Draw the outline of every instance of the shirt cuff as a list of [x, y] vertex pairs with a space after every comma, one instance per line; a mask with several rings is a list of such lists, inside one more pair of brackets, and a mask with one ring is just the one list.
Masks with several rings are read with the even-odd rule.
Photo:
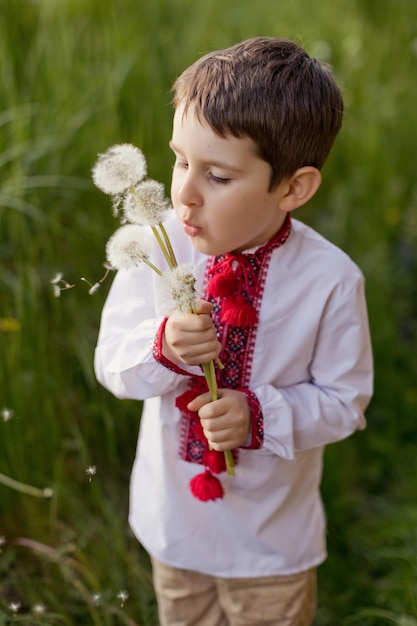
[[263, 446], [264, 438], [264, 425], [262, 409], [261, 405], [255, 393], [247, 388], [237, 389], [245, 394], [249, 406], [251, 425], [251, 430], [245, 443], [241, 448], [248, 449], [258, 449]]
[[152, 352], [154, 357], [156, 361], [171, 371], [179, 374], [184, 375], [189, 377], [191, 374], [177, 365], [177, 364], [168, 359], [162, 352], [163, 339], [165, 328], [168, 319], [169, 318], [165, 317], [159, 327], [153, 344]]

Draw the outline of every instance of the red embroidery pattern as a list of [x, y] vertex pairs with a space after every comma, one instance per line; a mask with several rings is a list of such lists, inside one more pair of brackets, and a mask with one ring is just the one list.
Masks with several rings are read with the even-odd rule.
[[166, 324], [168, 318], [164, 318], [159, 327], [156, 335], [154, 341], [152, 348], [152, 352], [155, 359], [167, 368], [174, 372], [187, 376], [190, 374], [187, 371], [178, 366], [165, 357], [162, 350], [162, 342]]
[[[213, 258], [206, 271], [206, 299], [213, 303], [212, 317], [222, 348], [220, 358], [224, 366], [224, 370], [217, 370], [217, 377], [219, 388], [237, 389], [245, 393], [250, 407], [252, 422], [252, 439], [248, 448], [260, 448], [263, 443], [263, 420], [261, 408], [256, 396], [249, 388], [254, 349], [258, 325], [258, 320], [269, 263], [273, 251], [285, 243], [291, 231], [291, 222], [288, 214], [283, 226], [277, 235], [254, 253], [227, 254]], [[177, 399], [177, 406], [183, 413], [180, 455], [184, 460], [207, 465], [207, 441], [204, 436], [198, 416], [187, 410], [186, 406], [191, 399], [208, 390], [203, 377], [193, 377], [188, 391]], [[237, 461], [237, 451], [233, 453]]]

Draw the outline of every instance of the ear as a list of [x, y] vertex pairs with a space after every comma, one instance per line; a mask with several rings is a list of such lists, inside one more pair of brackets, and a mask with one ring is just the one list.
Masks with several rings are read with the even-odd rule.
[[320, 171], [316, 168], [312, 166], [305, 166], [298, 169], [286, 182], [286, 191], [280, 202], [280, 209], [286, 212], [289, 212], [307, 203], [314, 195], [320, 186], [322, 179]]

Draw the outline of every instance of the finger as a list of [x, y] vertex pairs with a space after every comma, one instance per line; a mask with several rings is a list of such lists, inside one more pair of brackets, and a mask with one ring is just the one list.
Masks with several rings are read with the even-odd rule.
[[213, 432], [209, 430], [203, 429], [204, 435], [206, 438], [211, 449], [221, 451], [232, 449], [240, 445], [241, 441], [238, 435], [232, 430], [228, 428]]
[[211, 318], [208, 314], [197, 315], [191, 314], [186, 314], [175, 311], [169, 316], [167, 323], [167, 327], [179, 332], [189, 333], [198, 332], [208, 332], [215, 333], [214, 327]]

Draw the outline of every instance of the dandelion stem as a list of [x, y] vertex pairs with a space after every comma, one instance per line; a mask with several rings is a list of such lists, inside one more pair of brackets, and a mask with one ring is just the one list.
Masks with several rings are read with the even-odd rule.
[[19, 491], [23, 493], [37, 497], [44, 498], [50, 496], [50, 490], [42, 490], [20, 482], [13, 479], [1, 473], [0, 474], [0, 483], [15, 490]]
[[173, 269], [175, 266], [172, 261], [172, 259], [168, 250], [157, 229], [155, 226], [151, 226], [152, 230], [156, 238], [162, 252], [168, 264], [170, 269]]
[[229, 476], [233, 476], [235, 475], [234, 466], [234, 460], [233, 455], [231, 450], [226, 450], [224, 453], [227, 471], [227, 472]]
[[212, 366], [213, 362], [209, 362], [211, 363], [206, 363], [202, 365], [203, 370], [209, 390], [211, 396], [211, 400], [213, 401], [218, 399], [218, 391], [216, 379], [213, 375], [213, 371]]
[[151, 262], [148, 258], [144, 257], [143, 256], [142, 261], [145, 263], [159, 275], [162, 276], [163, 274], [163, 272]]
[[[211, 397], [212, 402], [213, 401], [218, 399], [218, 389], [215, 372], [214, 365], [214, 361], [202, 365], [203, 370], [207, 383]], [[227, 472], [229, 476], [235, 476], [234, 467], [234, 460], [233, 455], [231, 450], [225, 450], [224, 455]]]
[[174, 268], [178, 265], [174, 251], [171, 242], [164, 226], [162, 222], [161, 224], [160, 222], [159, 227], [163, 236], [166, 246], [172, 262]]

